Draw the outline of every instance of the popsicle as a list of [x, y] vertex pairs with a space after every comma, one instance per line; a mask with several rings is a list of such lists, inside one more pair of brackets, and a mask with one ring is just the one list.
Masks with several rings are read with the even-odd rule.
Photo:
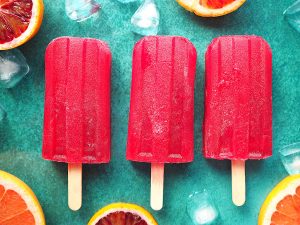
[[187, 38], [172, 36], [150, 36], [142, 39], [135, 45], [133, 53], [133, 59], [132, 80], [127, 147], [126, 158], [133, 161], [151, 163], [151, 207], [155, 210], [161, 210], [163, 203], [163, 190], [164, 168], [164, 163], [187, 163], [193, 161], [194, 135], [194, 85], [197, 53], [192, 43]]
[[256, 36], [223, 36], [213, 40], [209, 46], [206, 53], [205, 94], [205, 106], [203, 130], [203, 149], [204, 157], [219, 160], [227, 159], [232, 161], [232, 194], [233, 202], [239, 206], [244, 204], [245, 200], [245, 161], [249, 159], [264, 159], [272, 155], [272, 56], [271, 49], [266, 41], [260, 37]]
[[81, 206], [82, 178], [82, 163], [93, 164], [108, 163], [110, 160], [110, 86], [111, 54], [108, 46], [100, 40], [94, 39], [67, 37], [62, 37], [54, 40], [49, 44], [46, 50], [45, 61], [45, 97], [44, 120], [44, 127], [42, 153], [43, 159], [54, 161], [68, 163], [69, 207], [74, 210], [78, 210]]

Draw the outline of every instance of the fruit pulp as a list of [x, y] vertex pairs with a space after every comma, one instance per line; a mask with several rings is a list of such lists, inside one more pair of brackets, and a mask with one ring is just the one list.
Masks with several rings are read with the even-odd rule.
[[23, 224], [30, 225], [36, 225], [35, 220], [33, 214], [29, 211], [25, 202], [18, 193], [12, 190], [7, 190], [3, 187], [5, 186], [0, 185], [0, 224], [23, 225]]
[[28, 28], [32, 14], [32, 10], [33, 4], [32, 0], [0, 0], [0, 44], [4, 43], [9, 42], [18, 37]]
[[294, 195], [288, 195], [284, 197], [281, 201], [279, 201], [276, 207], [276, 211], [272, 214], [271, 221], [271, 225], [279, 225], [283, 224], [296, 225], [300, 224], [300, 186], [298, 186]]
[[200, 0], [200, 5], [203, 5], [210, 8], [217, 9], [222, 8], [227, 5], [235, 1], [236, 0]]
[[148, 225], [146, 221], [141, 218], [140, 216], [133, 214], [129, 212], [113, 212], [102, 218], [95, 224], [98, 225], [108, 225], [106, 224], [113, 225], [125, 224], [128, 225]]

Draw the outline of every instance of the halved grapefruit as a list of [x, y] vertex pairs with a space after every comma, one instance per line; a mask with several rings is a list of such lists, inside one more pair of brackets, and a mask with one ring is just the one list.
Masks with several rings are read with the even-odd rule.
[[41, 25], [43, 17], [44, 8], [43, 4], [43, 0], [0, 0], [0, 50], [5, 50], [14, 48], [19, 46], [23, 44], [32, 38], [38, 31]]
[[119, 225], [123, 224], [130, 225], [158, 225], [157, 223], [150, 213], [143, 208], [139, 206], [134, 204], [122, 203], [113, 203], [99, 210], [91, 219], [88, 224], [89, 225]]
[[179, 4], [187, 10], [193, 12], [197, 15], [204, 17], [216, 17], [225, 15], [230, 13], [238, 9], [246, 0], [177, 0]]
[[300, 175], [292, 175], [294, 176], [289, 176], [279, 183], [270, 193], [267, 197], [261, 208], [258, 221], [258, 225], [300, 225]]
[[10, 174], [0, 170], [0, 225], [46, 225], [45, 220], [42, 209], [36, 197], [30, 188], [22, 181], [16, 177]]

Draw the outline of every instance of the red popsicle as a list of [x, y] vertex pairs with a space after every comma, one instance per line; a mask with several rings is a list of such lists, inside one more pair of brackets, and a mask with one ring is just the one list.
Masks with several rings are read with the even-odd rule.
[[205, 111], [203, 129], [203, 152], [205, 157], [219, 160], [226, 159], [232, 160], [233, 200], [236, 205], [242, 205], [245, 201], [245, 160], [252, 159], [263, 159], [272, 155], [272, 55], [270, 47], [265, 40], [260, 37], [254, 36], [225, 36], [214, 39], [207, 49], [206, 56], [205, 95]]
[[[69, 203], [70, 208], [76, 210], [80, 208], [81, 204], [81, 183], [82, 163], [88, 163], [92, 164], [107, 163], [110, 161], [110, 86], [111, 54], [109, 48], [103, 41], [93, 39], [66, 37], [54, 39], [47, 47], [45, 58], [45, 71], [46, 75], [44, 125], [43, 145], [42, 154], [44, 159], [53, 161], [69, 163]], [[70, 196], [72, 194], [76, 196]]]
[[196, 51], [192, 43], [183, 37], [161, 36], [154, 36], [144, 38], [135, 45], [133, 55], [133, 64], [130, 109], [126, 159], [139, 162], [147, 162], [152, 164], [151, 187], [151, 205], [153, 209], [158, 210], [162, 208], [163, 188], [164, 163], [187, 163], [193, 161], [194, 135], [194, 84], [196, 65]]

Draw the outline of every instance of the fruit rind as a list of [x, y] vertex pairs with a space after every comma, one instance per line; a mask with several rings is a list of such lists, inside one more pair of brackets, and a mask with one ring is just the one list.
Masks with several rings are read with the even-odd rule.
[[293, 176], [289, 176], [284, 179], [278, 184], [275, 187], [268, 195], [263, 204], [260, 211], [258, 219], [258, 225], [267, 225], [271, 224], [271, 217], [273, 213], [276, 209], [276, 207], [279, 201], [284, 197], [289, 194], [296, 190], [297, 187], [300, 186], [300, 175], [291, 175]]
[[28, 208], [33, 214], [36, 221], [36, 225], [46, 225], [45, 219], [41, 205], [40, 205], [38, 200], [31, 188], [21, 180], [13, 175], [8, 173], [1, 170], [0, 171], [0, 185], [3, 185], [4, 187], [17, 192], [23, 199], [26, 203], [28, 207]]
[[217, 17], [226, 15], [236, 10], [242, 6], [246, 1], [247, 0], [237, 0], [222, 8], [218, 9], [212, 9], [204, 7], [199, 4], [199, 0], [192, 0], [194, 1], [188, 0], [177, 0], [178, 3], [184, 8], [189, 11], [193, 12], [197, 15], [203, 17]]
[[97, 212], [94, 215], [90, 220], [88, 224], [89, 225], [94, 225], [102, 218], [111, 213], [119, 211], [128, 212], [130, 212], [134, 214], [137, 214], [150, 225], [158, 225], [157, 223], [151, 214], [146, 210], [142, 207], [134, 204], [118, 202], [119, 203], [113, 203], [106, 206], [102, 208]]
[[196, 0], [176, 0], [182, 7], [191, 12], [193, 12], [194, 4], [198, 1]]

